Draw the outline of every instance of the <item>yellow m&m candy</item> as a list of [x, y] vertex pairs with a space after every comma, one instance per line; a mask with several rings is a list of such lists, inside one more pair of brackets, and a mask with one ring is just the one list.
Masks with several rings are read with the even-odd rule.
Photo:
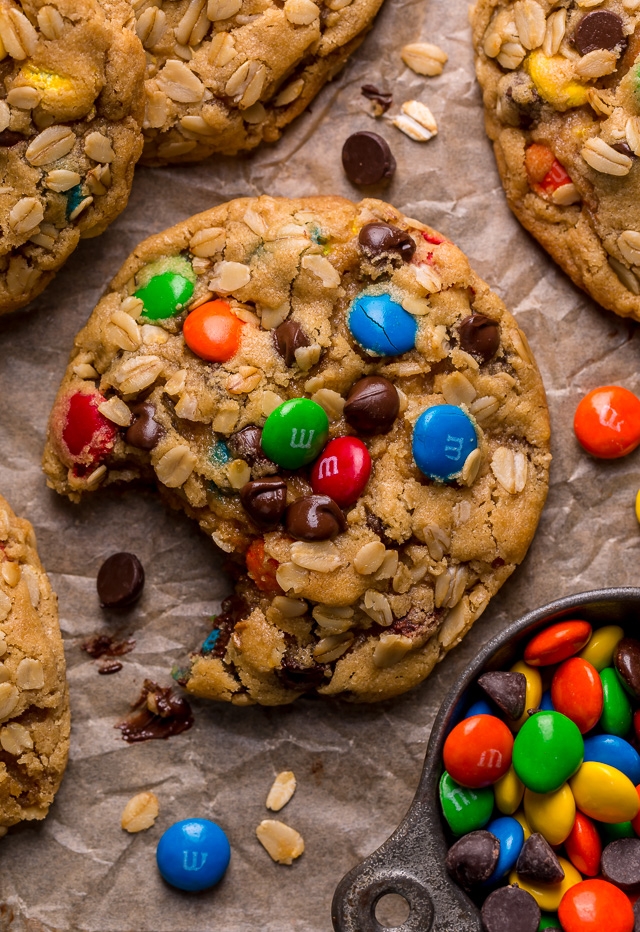
[[591, 819], [607, 823], [618, 823], [630, 821], [636, 817], [640, 808], [640, 801], [633, 783], [625, 774], [609, 765], [593, 761], [587, 761], [582, 764], [580, 768], [570, 781], [571, 788], [577, 808]]
[[587, 87], [574, 80], [573, 63], [559, 54], [548, 58], [541, 50], [535, 50], [529, 54], [524, 63], [524, 67], [532, 79], [537, 91], [544, 100], [550, 103], [558, 110], [565, 110], [584, 105], [587, 101]]
[[532, 832], [541, 834], [551, 845], [558, 845], [563, 843], [569, 835], [574, 825], [576, 809], [574, 797], [569, 785], [565, 783], [557, 791], [546, 793], [536, 793], [526, 788], [524, 796], [524, 809], [526, 817]]

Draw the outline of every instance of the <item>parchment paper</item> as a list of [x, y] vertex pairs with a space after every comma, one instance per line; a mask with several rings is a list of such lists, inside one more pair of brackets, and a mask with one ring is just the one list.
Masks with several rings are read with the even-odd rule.
[[[349, 868], [384, 841], [402, 817], [416, 788], [432, 720], [451, 681], [482, 643], [513, 618], [553, 598], [600, 586], [638, 583], [640, 536], [632, 505], [640, 482], [640, 451], [618, 462], [595, 462], [579, 451], [570, 428], [577, 401], [589, 388], [614, 382], [640, 393], [638, 327], [604, 312], [573, 287], [512, 217], [506, 205], [483, 126], [480, 96], [474, 77], [466, 3], [441, 0], [387, 0], [375, 27], [349, 65], [277, 144], [249, 156], [192, 166], [138, 171], [129, 207], [103, 237], [83, 243], [31, 312], [0, 321], [0, 490], [37, 529], [40, 553], [59, 597], [71, 692], [73, 723], [70, 766], [47, 821], [22, 827], [0, 841], [0, 928], [111, 931], [330, 932], [330, 902], [336, 883]], [[377, 130], [387, 138], [399, 163], [395, 179], [381, 195], [407, 213], [440, 229], [466, 252], [479, 274], [501, 295], [529, 337], [546, 383], [553, 424], [552, 488], [530, 554], [465, 640], [420, 688], [395, 701], [371, 707], [307, 700], [282, 709], [241, 708], [193, 702], [197, 722], [191, 731], [171, 739], [128, 746], [113, 727], [125, 714], [146, 676], [168, 685], [170, 667], [204, 638], [228, 586], [211, 543], [180, 514], [169, 511], [151, 492], [99, 493], [75, 507], [47, 490], [39, 467], [47, 417], [75, 335], [119, 265], [140, 239], [230, 197], [265, 193], [288, 196], [337, 193], [356, 199], [362, 194], [345, 180], [340, 163], [341, 142], [355, 129]], [[171, 822], [194, 816], [213, 818], [228, 832], [232, 848], [231, 868], [218, 888], [203, 895], [183, 895], [162, 884], [155, 866], [155, 843]], [[292, 867], [276, 866], [255, 839], [255, 826], [270, 814], [263, 805], [275, 772], [292, 768], [298, 780], [298, 791], [279, 817], [303, 833], [307, 851]], [[100, 611], [95, 590], [97, 568], [110, 553], [124, 548], [139, 554], [148, 576], [140, 604], [124, 620]], [[395, 113], [405, 99], [417, 98], [431, 106], [440, 127], [439, 137], [424, 145], [413, 142], [387, 122], [373, 121], [359, 87], [368, 82], [393, 93]], [[79, 643], [98, 631], [129, 633], [137, 640], [120, 673], [102, 677]], [[402, 65], [399, 52], [405, 42], [435, 41], [450, 54], [443, 76], [422, 80]], [[121, 810], [131, 795], [152, 787], [161, 810], [154, 829], [130, 836], [120, 829]]]

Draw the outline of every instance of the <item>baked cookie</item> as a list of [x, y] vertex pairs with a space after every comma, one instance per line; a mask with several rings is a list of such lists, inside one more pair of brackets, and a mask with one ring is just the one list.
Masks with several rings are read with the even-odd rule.
[[639, 6], [637, 0], [564, 0], [558, 3], [547, 0], [478, 0], [472, 14], [477, 76], [483, 89], [487, 132], [492, 141], [509, 205], [517, 217], [574, 281], [605, 308], [640, 320], [640, 185], [640, 63]]
[[173, 0], [136, 0], [137, 32], [147, 52], [146, 108], [144, 161], [156, 163], [199, 160], [214, 153], [233, 154], [279, 138], [285, 126], [302, 113], [326, 82], [331, 80], [362, 41], [383, 0]]
[[98, 236], [127, 204], [136, 162], [142, 150], [141, 124], [144, 112], [143, 78], [146, 59], [133, 29], [135, 21], [129, 4], [121, 0], [0, 0], [0, 72], [2, 76], [0, 95], [0, 225], [3, 239], [0, 248], [0, 314], [19, 308], [38, 295], [73, 251], [81, 237]]
[[57, 601], [37, 554], [33, 529], [28, 522], [16, 517], [5, 500], [0, 496], [0, 836], [6, 834], [7, 828], [21, 821], [44, 819], [60, 784], [66, 766], [69, 747], [70, 720], [68, 691], [66, 682], [64, 653], [58, 622]]
[[238, 702], [287, 703], [307, 689], [369, 702], [395, 695], [418, 683], [469, 628], [527, 551], [548, 490], [549, 422], [542, 382], [526, 341], [502, 303], [472, 271], [462, 253], [437, 232], [375, 199], [356, 204], [332, 196], [296, 200], [265, 198], [235, 200], [194, 217], [142, 243], [121, 269], [78, 337], [51, 416], [44, 466], [51, 487], [75, 500], [99, 487], [141, 478], [154, 480], [166, 498], [195, 518], [215, 543], [237, 561], [238, 593], [180, 681], [194, 694]]

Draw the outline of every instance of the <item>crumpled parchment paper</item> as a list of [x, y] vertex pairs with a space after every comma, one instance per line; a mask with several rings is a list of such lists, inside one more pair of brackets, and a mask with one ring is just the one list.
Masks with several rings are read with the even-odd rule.
[[[277, 144], [247, 156], [192, 166], [138, 170], [129, 207], [103, 237], [84, 242], [32, 310], [0, 321], [0, 490], [36, 527], [40, 553], [57, 592], [68, 665], [73, 721], [70, 763], [56, 802], [45, 822], [20, 827], [0, 842], [0, 929], [105, 932], [329, 932], [332, 890], [345, 872], [385, 840], [406, 811], [418, 781], [431, 723], [449, 684], [482, 643], [513, 618], [558, 596], [601, 586], [639, 583], [640, 531], [632, 509], [640, 478], [640, 450], [621, 461], [595, 462], [580, 451], [572, 433], [572, 415], [582, 394], [599, 384], [618, 383], [640, 394], [639, 328], [599, 309], [564, 277], [508, 212], [484, 130], [480, 94], [475, 82], [466, 4], [432, 0], [387, 0], [375, 27], [347, 67]], [[342, 142], [355, 129], [377, 130], [388, 139], [399, 165], [394, 179], [379, 195], [443, 232], [465, 250], [477, 272], [499, 293], [528, 335], [546, 383], [552, 418], [554, 455], [549, 500], [529, 555], [468, 636], [421, 687], [395, 701], [369, 707], [306, 699], [281, 709], [242, 708], [194, 702], [196, 726], [176, 738], [130, 746], [113, 725], [125, 715], [146, 676], [168, 685], [170, 667], [205, 637], [228, 584], [213, 546], [183, 515], [169, 511], [151, 491], [101, 492], [75, 507], [47, 490], [39, 466], [48, 414], [75, 335], [118, 266], [141, 239], [210, 206], [236, 196], [270, 194], [288, 196], [334, 193], [357, 199], [362, 195], [344, 177], [339, 159]], [[155, 843], [171, 822], [194, 816], [213, 818], [228, 832], [232, 849], [231, 866], [219, 887], [200, 896], [180, 893], [163, 884], [155, 867]], [[302, 832], [307, 851], [291, 868], [273, 864], [254, 836], [257, 823], [271, 815], [263, 805], [275, 773], [288, 768], [296, 772], [298, 791], [278, 817]], [[94, 580], [101, 563], [112, 551], [133, 550], [146, 566], [147, 582], [142, 601], [128, 614], [115, 617], [99, 609]], [[427, 102], [437, 118], [440, 134], [426, 145], [411, 141], [385, 120], [374, 121], [359, 88], [368, 82], [394, 94], [393, 115], [408, 98]], [[102, 677], [79, 643], [98, 631], [134, 636], [137, 645], [118, 674]], [[441, 77], [421, 79], [402, 65], [400, 47], [418, 39], [436, 42], [450, 57]], [[159, 798], [160, 816], [151, 830], [131, 836], [120, 829], [120, 813], [131, 795], [152, 788]]]

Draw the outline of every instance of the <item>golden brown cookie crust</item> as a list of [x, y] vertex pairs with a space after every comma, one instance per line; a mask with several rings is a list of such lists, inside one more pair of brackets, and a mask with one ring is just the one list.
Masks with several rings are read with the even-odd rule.
[[[487, 134], [493, 142], [497, 163], [510, 209], [574, 282], [604, 307], [624, 317], [640, 320], [640, 237], [640, 226], [637, 205], [640, 194], [640, 163], [635, 153], [640, 151], [640, 100], [636, 91], [638, 62], [638, 13], [633, 4], [609, 0], [594, 4], [563, 4], [534, 0], [478, 0], [471, 13], [477, 76], [483, 91]], [[620, 17], [625, 35], [623, 44], [615, 50], [594, 50], [582, 56], [575, 47], [574, 35], [581, 18], [600, 10]], [[568, 187], [554, 195], [533, 188], [525, 167], [525, 152], [532, 143], [547, 147], [566, 170], [576, 191], [567, 197]], [[550, 81], [550, 68], [565, 69], [560, 92]], [[593, 145], [605, 154], [604, 162], [588, 154]], [[615, 145], [613, 172], [607, 158]], [[590, 69], [605, 73], [589, 79]], [[517, 33], [516, 17], [525, 40]]]
[[69, 748], [70, 716], [63, 646], [58, 623], [57, 600], [37, 554], [33, 528], [27, 521], [16, 517], [5, 499], [0, 496], [0, 835], [19, 821], [44, 819], [60, 784], [66, 766]]
[[[293, 200], [266, 197], [233, 201], [196, 216], [140, 244], [117, 275], [77, 339], [50, 420], [44, 467], [51, 488], [76, 500], [102, 485], [150, 478], [170, 502], [190, 514], [221, 549], [241, 562], [239, 596], [214, 652], [193, 658], [193, 668], [180, 678], [193, 693], [241, 703], [285, 704], [305, 690], [293, 687], [299, 666], [320, 675], [317, 691], [368, 702], [390, 697], [420, 682], [445, 652], [457, 643], [526, 553], [542, 510], [548, 486], [549, 423], [543, 385], [525, 338], [497, 296], [475, 275], [461, 251], [432, 229], [376, 199], [355, 204], [335, 196]], [[329, 437], [357, 434], [344, 418], [344, 400], [358, 379], [372, 374], [390, 380], [399, 392], [400, 410], [389, 432], [363, 436], [373, 461], [372, 476], [357, 502], [345, 509], [347, 528], [334, 539], [311, 545], [294, 541], [281, 526], [264, 532], [242, 506], [238, 490], [245, 482], [280, 472], [276, 465], [237, 451], [238, 432], [253, 424], [261, 429], [269, 412], [286, 399], [303, 396], [322, 404], [329, 417]], [[411, 453], [413, 426], [424, 409], [443, 402], [460, 406], [473, 418], [479, 440], [478, 473], [444, 485], [424, 478]], [[416, 316], [416, 347], [400, 356], [374, 357], [362, 351], [346, 326], [351, 303], [362, 293], [390, 293]], [[188, 310], [221, 295], [244, 325], [240, 350], [224, 364], [206, 363], [185, 347], [181, 329]], [[192, 300], [175, 317], [145, 323], [136, 292], [152, 270], [187, 267], [192, 265], [195, 281]], [[389, 255], [374, 263], [359, 244], [359, 231], [369, 222], [390, 223], [416, 247], [410, 262]], [[72, 398], [84, 396], [106, 417], [94, 444], [73, 453], [64, 437]], [[499, 328], [499, 347], [489, 361], [480, 362], [460, 346], [459, 324], [472, 313], [491, 318]], [[152, 408], [157, 434], [149, 451], [130, 444], [131, 406], [142, 401]], [[309, 338], [289, 366], [276, 350], [272, 331], [286, 321], [296, 322]], [[310, 494], [308, 469], [286, 473], [288, 502]], [[245, 559], [258, 586], [246, 578]]]

